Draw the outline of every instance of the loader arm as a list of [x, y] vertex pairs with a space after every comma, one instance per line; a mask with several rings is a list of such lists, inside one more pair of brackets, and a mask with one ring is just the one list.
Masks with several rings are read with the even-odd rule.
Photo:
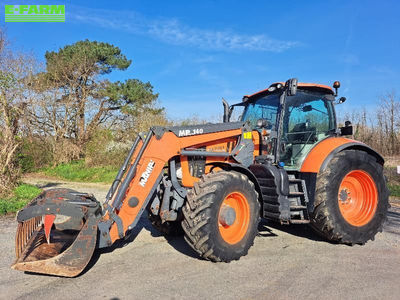
[[[110, 247], [116, 240], [124, 237], [137, 223], [150, 200], [155, 194], [156, 189], [165, 178], [165, 165], [171, 164], [170, 172], [176, 172], [174, 159], [180, 158], [182, 168], [188, 165], [187, 157], [200, 155], [210, 161], [219, 161], [238, 162], [244, 165], [251, 165], [254, 148], [251, 131], [247, 123], [238, 122], [236, 123], [212, 124], [168, 128], [154, 127], [146, 134], [139, 134], [114, 181], [103, 205], [91, 195], [66, 189], [54, 189], [45, 191], [17, 213], [18, 228], [16, 238], [16, 260], [11, 267], [17, 270], [71, 277], [76, 276], [82, 272], [89, 262], [96, 248]], [[182, 180], [183, 186], [178, 187], [184, 200], [187, 187], [191, 187], [198, 178], [191, 176], [186, 169], [186, 181]], [[180, 185], [177, 181], [173, 181], [176, 186]]]
[[[131, 150], [132, 155], [129, 164], [122, 167], [119, 173], [122, 179], [117, 178], [108, 195], [111, 204], [105, 203], [105, 215], [99, 224], [100, 236], [99, 247], [107, 247], [125, 235], [126, 231], [132, 229], [136, 224], [147, 205], [160, 181], [165, 166], [172, 157], [178, 156], [194, 155], [201, 150], [186, 150], [193, 149], [198, 145], [234, 137], [238, 142], [231, 152], [203, 151], [199, 154], [206, 156], [223, 157], [227, 160], [242, 161], [242, 157], [248, 159], [248, 154], [251, 150], [251, 159], [254, 148], [249, 127], [245, 123], [239, 122], [238, 123], [216, 124], [166, 128], [152, 128], [141, 140], [135, 142], [136, 148]], [[245, 156], [240, 154], [245, 152]]]

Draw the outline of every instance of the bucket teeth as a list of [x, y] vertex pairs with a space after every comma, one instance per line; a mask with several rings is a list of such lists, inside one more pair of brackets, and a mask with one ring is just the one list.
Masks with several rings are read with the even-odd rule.
[[44, 230], [47, 243], [50, 244], [50, 235], [51, 229], [53, 225], [54, 221], [56, 217], [55, 215], [45, 215], [44, 218]]

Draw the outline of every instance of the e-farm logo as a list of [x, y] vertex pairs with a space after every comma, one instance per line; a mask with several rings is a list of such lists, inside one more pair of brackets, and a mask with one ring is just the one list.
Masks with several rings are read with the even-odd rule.
[[65, 22], [65, 5], [5, 5], [5, 22]]

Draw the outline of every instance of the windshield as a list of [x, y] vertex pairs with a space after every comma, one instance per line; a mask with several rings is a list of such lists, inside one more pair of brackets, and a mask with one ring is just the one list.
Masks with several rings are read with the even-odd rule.
[[253, 129], [256, 129], [257, 120], [262, 118], [265, 119], [269, 122], [267, 129], [271, 129], [275, 128], [276, 121], [279, 103], [279, 94], [273, 94], [261, 98], [252, 103], [248, 104], [244, 112], [242, 117], [242, 121], [248, 121]]

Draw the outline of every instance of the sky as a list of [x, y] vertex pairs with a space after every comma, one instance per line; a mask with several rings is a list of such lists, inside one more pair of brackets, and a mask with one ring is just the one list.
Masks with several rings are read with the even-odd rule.
[[231, 104], [241, 101], [243, 96], [267, 88], [271, 83], [295, 77], [301, 82], [311, 82], [331, 85], [336, 79], [341, 82], [340, 96], [345, 96], [348, 100], [337, 108], [340, 113], [366, 108], [372, 110], [383, 94], [396, 90], [400, 93], [399, 83], [400, 63], [400, 1], [257, 1], [223, 1], [213, 0], [191, 1], [55, 1], [0, 1], [3, 12], [5, 4], [65, 4], [66, 23], [4, 23], [4, 13], [0, 15], [1, 26], [5, 28], [12, 45], [16, 49], [33, 53], [42, 62], [46, 51], [56, 51], [63, 46], [85, 39], [107, 42], [119, 47], [133, 63], [126, 71], [116, 71], [109, 76], [111, 80], [125, 80], [133, 77], [151, 83], [159, 96], [159, 105], [165, 107], [168, 118], [183, 119], [195, 116], [202, 119], [214, 118], [222, 113], [222, 96]]

